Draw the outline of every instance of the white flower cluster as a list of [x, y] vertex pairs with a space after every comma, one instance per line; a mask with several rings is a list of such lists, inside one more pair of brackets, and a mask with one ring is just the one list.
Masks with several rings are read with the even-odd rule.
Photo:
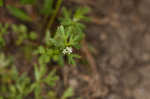
[[72, 52], [72, 47], [66, 47], [63, 51], [62, 53], [65, 54], [71, 54]]

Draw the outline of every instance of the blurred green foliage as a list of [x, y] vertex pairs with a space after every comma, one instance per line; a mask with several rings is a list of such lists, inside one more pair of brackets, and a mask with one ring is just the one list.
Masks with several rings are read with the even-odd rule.
[[35, 0], [20, 0], [21, 5], [22, 4], [26, 4], [24, 5], [29, 4], [33, 4], [37, 1]]
[[26, 40], [36, 40], [38, 36], [37, 36], [36, 32], [32, 31], [31, 32], [27, 30], [29, 29], [25, 26], [26, 25], [20, 24], [20, 25], [12, 24], [11, 26], [12, 32], [16, 33], [17, 37], [16, 41], [16, 45], [20, 45]]
[[51, 0], [42, 0], [44, 1], [41, 12], [42, 12], [42, 13], [47, 15], [52, 13], [53, 11], [53, 2], [55, 1]]
[[4, 6], [3, 5], [3, 0], [0, 0], [0, 7]]
[[31, 17], [22, 10], [16, 7], [9, 5], [7, 5], [7, 7], [10, 13], [14, 16], [20, 19], [20, 20], [27, 21], [32, 21]]
[[[34, 95], [35, 99], [59, 99], [56, 94], [51, 88], [55, 86], [56, 86], [56, 82], [60, 79], [59, 78], [56, 74], [56, 70], [48, 71], [47, 66], [43, 64], [38, 66], [36, 64], [34, 67], [34, 80], [31, 81], [31, 77], [29, 77], [27, 73], [25, 73], [19, 74], [19, 73], [13, 63], [12, 58], [6, 58], [6, 56], [4, 54], [0, 53], [0, 79], [1, 83], [0, 90], [0, 95], [2, 99], [26, 99], [25, 96], [26, 98], [29, 94], [34, 93]], [[72, 96], [73, 96], [73, 90], [72, 88], [68, 88], [62, 95], [61, 99], [67, 99]], [[45, 87], [49, 87], [49, 89], [47, 89], [47, 94], [42, 94]]]
[[[65, 8], [60, 11], [61, 13], [61, 17], [59, 17], [59, 21], [60, 25], [55, 29], [51, 30], [46, 28], [45, 32], [41, 33], [42, 34], [44, 33], [45, 37], [44, 38], [40, 37], [39, 31], [36, 32], [30, 28], [29, 30], [29, 25], [25, 25], [25, 23], [20, 24], [0, 23], [0, 48], [8, 48], [9, 51], [9, 46], [7, 46], [7, 41], [12, 42], [8, 40], [10, 33], [13, 39], [13, 46], [17, 47], [16, 52], [17, 54], [18, 49], [21, 50], [22, 57], [26, 57], [26, 59], [30, 60], [30, 66], [34, 66], [33, 67], [32, 73], [26, 71], [21, 73], [16, 65], [19, 60], [15, 60], [16, 58], [11, 53], [7, 52], [7, 55], [3, 49], [0, 50], [0, 99], [29, 99], [32, 95], [32, 99], [68, 99], [74, 95], [74, 90], [68, 86], [68, 88], [59, 96], [57, 92], [53, 90], [56, 86], [56, 85], [60, 80], [57, 74], [57, 69], [53, 68], [49, 68], [48, 66], [54, 63], [58, 64], [62, 66], [66, 63], [70, 64], [75, 65], [76, 63], [75, 59], [81, 57], [75, 52], [82, 47], [81, 42], [85, 36], [84, 31], [85, 25], [80, 22], [89, 20], [85, 15], [89, 9], [87, 8], [79, 8], [73, 13]], [[52, 16], [52, 20], [57, 14], [57, 10], [59, 10], [59, 7], [55, 6], [54, 0], [44, 0], [41, 4], [42, 8], [39, 8], [37, 12], [47, 17]], [[19, 20], [26, 22], [30, 22], [31, 24], [35, 21], [26, 13], [26, 11], [20, 8], [9, 4], [6, 7], [11, 15], [15, 16]], [[38, 7], [38, 0], [19, 0], [18, 4], [23, 6], [30, 5], [33, 7]], [[61, 4], [62, 0], [57, 0], [56, 4]], [[3, 6], [3, 0], [0, 0], [0, 6]], [[43, 23], [38, 25], [42, 27]], [[36, 60], [32, 60], [33, 56]], [[53, 14], [55, 14], [54, 16], [53, 18]], [[18, 64], [21, 65], [23, 64]]]
[[3, 25], [3, 24], [0, 23], [0, 48], [4, 46], [5, 44], [5, 42], [4, 35], [8, 33], [8, 30], [7, 32], [9, 25], [8, 23], [7, 25], [7, 23]]

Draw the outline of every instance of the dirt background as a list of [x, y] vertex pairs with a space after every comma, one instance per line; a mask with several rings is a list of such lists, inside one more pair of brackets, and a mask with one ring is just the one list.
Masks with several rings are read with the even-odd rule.
[[86, 40], [90, 46], [91, 45], [95, 48], [92, 52], [97, 67], [97, 71], [99, 72], [98, 78], [100, 80], [99, 87], [93, 80], [94, 76], [90, 76], [90, 70], [86, 65], [75, 67], [65, 67], [63, 73], [64, 71], [64, 82], [71, 85], [72, 87], [76, 88], [76, 96], [80, 96], [84, 99], [150, 99], [150, 27], [149, 29], [150, 23], [150, 0], [69, 0], [68, 5], [74, 5], [89, 6], [91, 9], [90, 15], [92, 22], [87, 24], [87, 28], [85, 32], [87, 36]]

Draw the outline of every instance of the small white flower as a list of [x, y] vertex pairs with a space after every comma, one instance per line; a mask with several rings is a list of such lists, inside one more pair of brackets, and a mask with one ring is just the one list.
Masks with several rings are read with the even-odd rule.
[[70, 47], [66, 47], [66, 49], [68, 52], [68, 54], [71, 54], [72, 52], [72, 48]]
[[72, 47], [66, 47], [63, 51], [62, 53], [65, 54], [71, 54], [72, 52]]
[[63, 51], [63, 54], [66, 54], [67, 52], [67, 50], [65, 48]]

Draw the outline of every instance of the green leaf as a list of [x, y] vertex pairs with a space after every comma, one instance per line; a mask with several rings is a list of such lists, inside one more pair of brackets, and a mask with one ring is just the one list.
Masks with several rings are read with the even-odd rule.
[[35, 75], [34, 73], [36, 80], [37, 81], [41, 80], [40, 79], [40, 72], [36, 64], [34, 67], [35, 72], [34, 70]]
[[84, 15], [88, 13], [90, 9], [87, 7], [83, 8], [78, 8], [75, 13], [74, 15], [74, 19], [72, 20], [76, 21], [85, 20], [90, 20], [88, 18], [84, 16]]
[[63, 26], [62, 25], [58, 27], [57, 32], [60, 37], [65, 38], [65, 30]]
[[20, 3], [23, 4], [34, 4], [36, 0], [20, 0]]
[[49, 29], [47, 32], [46, 30], [45, 41], [46, 45], [50, 45], [50, 39], [51, 37]]
[[47, 14], [47, 15], [51, 13], [52, 13], [53, 8], [52, 10], [53, 2], [53, 0], [44, 0], [44, 3], [42, 11], [43, 14]]
[[56, 85], [56, 81], [60, 78], [56, 75], [56, 70], [54, 68], [54, 70], [50, 72], [44, 80], [49, 86], [55, 86]]
[[63, 15], [65, 18], [70, 19], [71, 17], [71, 13], [73, 13], [69, 10], [67, 10], [64, 6], [62, 9]]
[[60, 98], [63, 99], [67, 99], [73, 96], [74, 92], [73, 94], [73, 89], [72, 88], [68, 88], [64, 93], [62, 97]]
[[3, 96], [0, 96], [0, 99], [4, 99]]
[[18, 28], [16, 24], [12, 24], [11, 27], [12, 31], [14, 32], [18, 32]]
[[10, 86], [10, 90], [12, 93], [16, 93], [16, 87], [13, 85]]
[[51, 57], [45, 54], [44, 54], [40, 56], [38, 60], [40, 64], [44, 64], [49, 62]]
[[0, 7], [4, 6], [3, 5], [3, 0], [0, 0]]
[[58, 63], [60, 66], [64, 66], [64, 60], [63, 55], [61, 55], [60, 54]]
[[45, 50], [43, 46], [39, 46], [38, 50], [40, 54], [44, 54], [45, 52]]
[[32, 21], [31, 17], [27, 15], [24, 11], [18, 8], [8, 5], [7, 7], [10, 13], [14, 16], [18, 18], [23, 21]]
[[69, 54], [68, 56], [68, 60], [69, 64], [76, 65], [75, 58], [80, 58], [80, 56], [76, 54]]
[[52, 91], [49, 91], [48, 94], [48, 99], [57, 99], [57, 95], [56, 92]]
[[36, 40], [37, 38], [37, 34], [34, 32], [30, 32], [30, 35], [29, 36], [31, 40]]
[[18, 30], [19, 28], [20, 32], [25, 33], [27, 32], [27, 27], [25, 25], [21, 24], [20, 26], [19, 24]]

